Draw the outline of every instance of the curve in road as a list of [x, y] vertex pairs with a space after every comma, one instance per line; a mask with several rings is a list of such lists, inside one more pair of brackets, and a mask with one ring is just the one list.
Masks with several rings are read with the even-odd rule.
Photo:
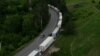
[[51, 14], [51, 18], [48, 24], [42, 33], [37, 37], [36, 38], [36, 39], [23, 49], [19, 52], [16, 54], [14, 55], [17, 56], [29, 56], [27, 55], [33, 51], [33, 50], [37, 49], [37, 48], [48, 36], [49, 35], [51, 34], [57, 25], [59, 18], [59, 12], [54, 9], [50, 7], [49, 8], [49, 13]]

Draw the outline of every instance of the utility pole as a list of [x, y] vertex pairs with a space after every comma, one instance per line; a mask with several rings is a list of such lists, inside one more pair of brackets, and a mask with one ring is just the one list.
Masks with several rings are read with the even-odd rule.
[[42, 29], [43, 22], [41, 17], [41, 19], [41, 31]]

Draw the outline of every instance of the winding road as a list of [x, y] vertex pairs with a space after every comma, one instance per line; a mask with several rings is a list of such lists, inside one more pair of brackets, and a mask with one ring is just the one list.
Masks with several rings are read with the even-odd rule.
[[37, 49], [40, 44], [49, 36], [47, 35], [50, 35], [57, 25], [59, 18], [59, 12], [58, 12], [52, 8], [50, 6], [49, 9], [49, 13], [51, 14], [51, 18], [49, 22], [46, 27], [41, 34], [37, 37], [36, 38], [34, 41], [29, 44], [27, 45], [29, 46], [27, 46], [20, 51], [16, 54], [14, 55], [17, 56], [29, 56], [27, 55], [33, 51], [33, 50]]

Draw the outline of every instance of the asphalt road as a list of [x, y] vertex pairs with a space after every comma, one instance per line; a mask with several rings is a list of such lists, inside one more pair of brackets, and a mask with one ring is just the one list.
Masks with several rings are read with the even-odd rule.
[[[57, 11], [51, 8], [49, 8], [49, 13], [51, 14], [51, 18], [49, 22], [46, 27], [41, 34], [37, 37], [36, 38], [34, 41], [29, 44], [24, 48], [16, 54], [14, 55], [17, 56], [26, 56], [30, 54], [33, 50], [37, 49], [40, 44], [47, 38], [47, 36], [51, 34], [51, 33], [55, 28], [57, 24], [59, 19], [59, 15]], [[44, 36], [45, 37], [42, 36], [43, 34]]]

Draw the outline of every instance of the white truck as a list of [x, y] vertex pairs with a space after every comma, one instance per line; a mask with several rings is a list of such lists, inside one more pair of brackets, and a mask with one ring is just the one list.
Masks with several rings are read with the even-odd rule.
[[62, 14], [63, 13], [59, 12], [59, 19], [62, 20]]
[[54, 39], [57, 35], [58, 30], [59, 32], [59, 27], [56, 27], [52, 33], [52, 37], [53, 35]]
[[40, 56], [41, 54], [39, 50], [34, 50], [27, 56]]
[[55, 7], [54, 9], [58, 12], [59, 12], [59, 9]]
[[57, 27], [61, 28], [62, 20], [59, 20], [57, 26]]
[[50, 48], [50, 45], [54, 42], [54, 38], [50, 36], [45, 39], [47, 40], [45, 40], [40, 44], [39, 49], [41, 52], [45, 51], [49, 46]]

